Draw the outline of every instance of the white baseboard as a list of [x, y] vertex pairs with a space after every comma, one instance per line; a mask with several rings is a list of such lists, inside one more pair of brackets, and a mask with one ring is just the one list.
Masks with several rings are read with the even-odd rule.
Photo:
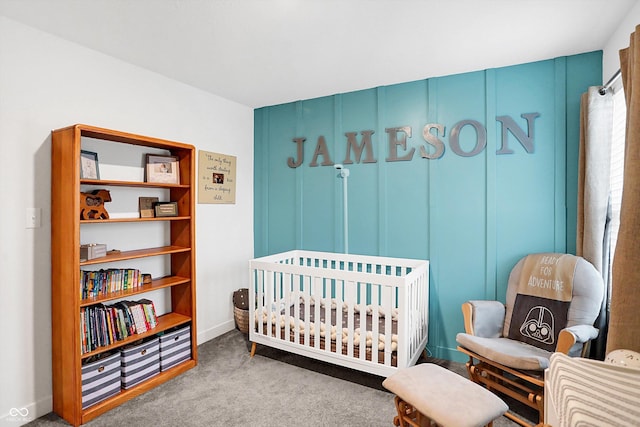
[[203, 331], [203, 330], [198, 329], [197, 340], [198, 345], [208, 341], [217, 337], [234, 329], [235, 327], [235, 323], [233, 319], [232, 319], [216, 326]]
[[31, 403], [24, 406], [18, 406], [10, 408], [8, 413], [0, 415], [0, 425], [5, 426], [14, 426], [16, 427], [24, 425], [34, 420], [51, 412], [52, 410], [52, 396], [47, 396], [36, 402]]

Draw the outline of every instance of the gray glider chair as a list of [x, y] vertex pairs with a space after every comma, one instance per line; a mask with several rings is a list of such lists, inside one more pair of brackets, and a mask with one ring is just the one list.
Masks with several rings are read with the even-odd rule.
[[[556, 351], [572, 356], [583, 356], [587, 350], [589, 341], [598, 336], [598, 331], [593, 325], [599, 313], [604, 291], [604, 284], [601, 276], [594, 266], [583, 258], [568, 254], [555, 253], [530, 254], [519, 260], [511, 271], [508, 282], [505, 305], [498, 301], [469, 301], [462, 304], [465, 332], [457, 335], [458, 350], [468, 355], [467, 369], [471, 380], [486, 386], [489, 390], [507, 395], [537, 410], [540, 424], [544, 421], [544, 370], [548, 368], [551, 355]], [[504, 415], [523, 426], [529, 425], [526, 421], [509, 412]]]

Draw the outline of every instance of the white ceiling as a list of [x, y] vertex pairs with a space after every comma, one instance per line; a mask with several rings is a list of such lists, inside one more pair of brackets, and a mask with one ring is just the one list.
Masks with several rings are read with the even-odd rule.
[[637, 0], [0, 0], [0, 14], [12, 19], [247, 106], [259, 107], [408, 81], [528, 62], [602, 49], [625, 15], [635, 4]]

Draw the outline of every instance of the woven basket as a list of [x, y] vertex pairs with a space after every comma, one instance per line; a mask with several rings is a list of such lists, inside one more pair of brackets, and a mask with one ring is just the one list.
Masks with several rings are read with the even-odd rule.
[[249, 322], [248, 299], [248, 288], [243, 288], [234, 292], [233, 296], [234, 314], [235, 323], [237, 328], [243, 333], [248, 335], [249, 331]]
[[239, 308], [234, 306], [234, 317], [237, 328], [243, 333], [248, 335], [249, 331], [249, 311], [244, 309]]

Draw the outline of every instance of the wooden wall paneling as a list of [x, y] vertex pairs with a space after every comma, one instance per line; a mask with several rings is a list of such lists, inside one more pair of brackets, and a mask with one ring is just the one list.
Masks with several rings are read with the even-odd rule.
[[[264, 108], [256, 110], [256, 256], [297, 248], [343, 251], [342, 183], [332, 166], [309, 167], [320, 135], [324, 136], [332, 163], [343, 163], [347, 144], [346, 132], [357, 132], [357, 142], [362, 142], [362, 131], [373, 131], [372, 142], [376, 164], [349, 163], [349, 252], [430, 259], [430, 349], [435, 356], [461, 360], [455, 349], [455, 334], [462, 329], [461, 302], [469, 298], [504, 298], [508, 275], [515, 262], [524, 254], [537, 251], [570, 250], [575, 247], [575, 206], [579, 94], [601, 79], [601, 51], [592, 53], [476, 72], [427, 79]], [[454, 126], [462, 120], [475, 120], [485, 127], [487, 145], [479, 154], [467, 158], [453, 151], [450, 138]], [[495, 118], [508, 115], [526, 133], [528, 113], [541, 113], [534, 121], [534, 153], [528, 153], [511, 132], [506, 132], [506, 141], [513, 154], [497, 154], [503, 143], [502, 124]], [[410, 126], [413, 133], [401, 155], [416, 147], [411, 161], [386, 162], [389, 148], [386, 127]], [[438, 159], [421, 159], [419, 149], [423, 145], [422, 128], [429, 123], [443, 124], [446, 133], [438, 136], [445, 145], [445, 153]], [[294, 170], [286, 165], [286, 159], [296, 153], [292, 137], [306, 137], [303, 164]], [[477, 141], [473, 128], [467, 125], [460, 131], [460, 150], [467, 153]]]

